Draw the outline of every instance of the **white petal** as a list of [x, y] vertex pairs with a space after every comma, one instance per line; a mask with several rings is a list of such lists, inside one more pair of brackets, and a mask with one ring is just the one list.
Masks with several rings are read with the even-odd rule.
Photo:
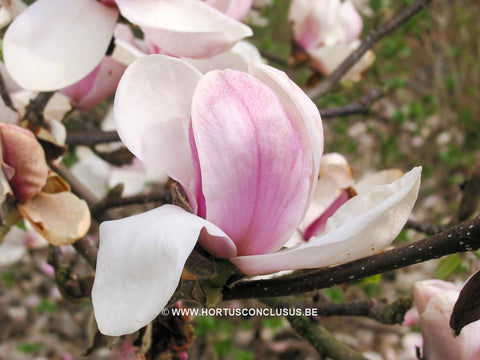
[[161, 49], [163, 53], [167, 53], [176, 56], [196, 58], [210, 57], [229, 49], [238, 41], [245, 37], [252, 35], [252, 30], [247, 26], [228, 17], [201, 1], [195, 0], [138, 0], [134, 1], [128, 0], [115, 0], [123, 16], [133, 23], [141, 27], [146, 37]]
[[100, 330], [104, 335], [116, 336], [131, 333], [146, 325], [155, 318], [166, 305], [178, 285], [185, 262], [202, 231], [202, 236], [208, 232], [215, 240], [227, 236], [214, 225], [173, 205], [166, 205], [148, 212], [119, 220], [105, 222], [100, 225], [100, 243], [95, 280], [92, 291], [92, 298], [95, 315]]
[[118, 86], [114, 104], [114, 113], [117, 130], [122, 141], [138, 158], [153, 167], [165, 171], [173, 178], [189, 189], [193, 178], [193, 169], [188, 131], [193, 93], [202, 75], [198, 70], [178, 59], [162, 55], [150, 55], [137, 60], [127, 68]]
[[0, 239], [0, 267], [5, 266], [9, 266], [21, 260], [27, 251], [25, 244], [25, 240], [28, 234], [24, 231], [15, 226], [14, 226], [8, 231], [3, 240], [3, 244]]
[[369, 191], [353, 198], [343, 205], [327, 222], [326, 231], [323, 235], [313, 238], [307, 243], [296, 248], [278, 252], [273, 254], [234, 257], [230, 260], [243, 272], [250, 275], [266, 274], [281, 270], [311, 268], [330, 266], [347, 262], [376, 253], [392, 242], [401, 230], [405, 223], [417, 197], [420, 181], [421, 167], [416, 167], [396, 181], [388, 185], [374, 187]]
[[47, 91], [54, 90], [68, 86], [80, 80], [96, 67], [104, 55], [110, 42], [119, 11], [114, 8], [105, 6], [96, 1], [88, 0], [38, 0], [22, 13], [9, 27], [4, 39], [4, 58], [7, 69], [16, 82], [23, 87], [30, 90]]

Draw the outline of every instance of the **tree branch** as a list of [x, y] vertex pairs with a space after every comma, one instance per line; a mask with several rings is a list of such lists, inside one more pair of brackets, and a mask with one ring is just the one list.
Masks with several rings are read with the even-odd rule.
[[321, 96], [328, 92], [333, 86], [337, 84], [346, 72], [370, 49], [380, 40], [391, 33], [406, 22], [429, 4], [433, 0], [416, 0], [414, 3], [408, 6], [397, 14], [396, 16], [379, 28], [370, 32], [361, 44], [350, 56], [346, 58], [338, 68], [316, 86], [306, 93], [313, 99]]
[[111, 208], [139, 204], [144, 204], [156, 202], [160, 202], [163, 204], [172, 203], [172, 198], [171, 194], [169, 191], [154, 193], [138, 195], [128, 197], [112, 198], [107, 197], [99, 201], [94, 205], [90, 208], [92, 216], [96, 216], [100, 214], [106, 210]]
[[340, 284], [397, 269], [454, 253], [476, 250], [480, 248], [480, 215], [474, 219], [462, 223], [443, 232], [405, 246], [360, 259], [340, 265], [320, 269], [297, 275], [287, 276], [265, 280], [242, 281], [223, 288], [223, 300], [229, 300], [247, 298], [260, 298], [282, 296], [296, 294], [334, 286]]
[[[312, 345], [322, 357], [328, 357], [337, 360], [367, 360], [363, 355], [341, 342], [327, 330], [322, 326], [310, 318], [303, 316], [287, 315], [286, 317], [293, 329], [301, 336], [311, 343]], [[265, 299], [264, 303], [270, 307], [275, 308], [285, 308], [290, 307], [290, 304], [274, 299]]]
[[317, 316], [362, 316], [371, 318], [381, 323], [390, 325], [403, 323], [405, 314], [412, 306], [412, 300], [408, 298], [401, 298], [390, 304], [378, 301], [374, 299], [367, 301], [356, 301], [348, 303], [332, 303], [315, 306], [309, 306], [317, 309]]
[[379, 89], [373, 89], [363, 96], [361, 100], [347, 105], [329, 109], [320, 110], [320, 112], [322, 119], [325, 119], [337, 117], [341, 117], [359, 114], [365, 114], [369, 112], [371, 105], [386, 95], [385, 92]]
[[101, 143], [105, 143], [121, 141], [116, 131], [98, 132], [91, 132], [85, 131], [87, 132], [71, 132], [67, 134], [66, 143], [72, 145], [83, 145], [92, 146]]

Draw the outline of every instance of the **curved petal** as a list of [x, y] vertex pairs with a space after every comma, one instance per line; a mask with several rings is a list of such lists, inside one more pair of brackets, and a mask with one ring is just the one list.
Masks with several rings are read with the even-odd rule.
[[118, 15], [118, 10], [103, 5], [97, 1], [87, 0], [38, 0], [27, 8], [10, 26], [5, 34], [3, 52], [7, 69], [15, 81], [21, 86], [29, 90], [47, 91], [54, 90], [68, 86], [80, 80], [96, 67], [104, 56], [110, 42]]
[[231, 50], [219, 54], [210, 58], [200, 59], [183, 58], [183, 60], [194, 66], [196, 68], [203, 73], [207, 73], [208, 71], [228, 69], [232, 69], [241, 71], [248, 72], [248, 65], [252, 62], [264, 62], [257, 48], [246, 41], [240, 41], [233, 46]]
[[365, 192], [373, 186], [389, 184], [403, 176], [403, 171], [396, 169], [389, 169], [385, 170], [379, 171], [372, 174], [368, 174], [360, 179], [354, 186], [355, 191], [360, 194]]
[[206, 218], [222, 228], [236, 244], [239, 254], [257, 254], [278, 250], [295, 230], [299, 223], [308, 198], [312, 168], [312, 155], [311, 150], [301, 137], [296, 123], [289, 118], [278, 98], [272, 90], [248, 74], [232, 70], [208, 72], [198, 84], [192, 104], [192, 124], [195, 143], [197, 148], [206, 207]]
[[204, 220], [173, 205], [165, 205], [148, 212], [119, 220], [105, 222], [100, 225], [100, 242], [95, 279], [92, 291], [92, 298], [95, 316], [100, 330], [103, 334], [115, 336], [131, 333], [146, 325], [157, 316], [173, 294], [179, 282], [185, 262], [196, 243], [200, 233], [204, 228], [212, 237], [227, 237], [219, 228]]
[[116, 0], [122, 15], [130, 21], [141, 27], [146, 39], [152, 42], [160, 48], [162, 52], [177, 56], [196, 58], [210, 57], [230, 49], [236, 42], [252, 34], [252, 30], [247, 26], [232, 19], [209, 6], [202, 1], [194, 0], [138, 0], [134, 1], [128, 0]]
[[2, 152], [1, 157], [3, 170], [7, 177], [18, 202], [25, 202], [37, 194], [46, 183], [48, 171], [44, 150], [31, 131], [15, 125], [7, 124], [0, 124], [0, 143]]
[[25, 239], [27, 236], [27, 232], [24, 231], [13, 225], [3, 239], [3, 243], [0, 239], [0, 267], [9, 266], [21, 260], [26, 253], [27, 253], [27, 249], [25, 243]]
[[[311, 59], [310, 66], [316, 69], [325, 75], [328, 75], [335, 71], [340, 64], [357, 48], [359, 44], [358, 42], [347, 45], [343, 44], [339, 44], [317, 48], [309, 52]], [[342, 77], [341, 81], [348, 81], [346, 80], [356, 81], [360, 80], [364, 71], [373, 64], [375, 57], [373, 51], [369, 50], [364, 54], [346, 74]]]
[[312, 238], [309, 242], [295, 248], [271, 254], [252, 256], [241, 256], [230, 259], [243, 272], [250, 275], [266, 274], [282, 270], [310, 268], [330, 266], [353, 260], [376, 253], [394, 240], [404, 225], [415, 202], [419, 188], [421, 168], [416, 167], [399, 179], [391, 184], [383, 186], [378, 186], [363, 194], [356, 196], [343, 205], [328, 221], [326, 232], [321, 236]]
[[70, 192], [65, 191], [53, 194], [41, 192], [24, 204], [18, 204], [18, 208], [21, 213], [32, 225], [37, 232], [38, 232], [53, 245], [59, 246], [71, 244], [82, 237], [85, 236], [89, 229], [91, 220], [90, 213], [86, 202]]
[[86, 112], [90, 111], [111, 95], [115, 90], [122, 75], [126, 68], [126, 66], [116, 61], [110, 56], [106, 56], [95, 69], [80, 81], [62, 90], [62, 92], [70, 97], [78, 110]]
[[137, 60], [127, 68], [118, 86], [114, 104], [114, 112], [116, 127], [122, 142], [141, 160], [153, 167], [165, 171], [173, 178], [182, 184], [186, 190], [191, 189], [191, 185], [194, 175], [188, 131], [190, 122], [191, 104], [194, 90], [202, 75], [198, 70], [178, 59], [162, 55], [150, 55]]
[[242, 21], [247, 15], [252, 5], [253, 0], [206, 0], [205, 2], [219, 11], [238, 21]]
[[304, 230], [309, 226], [324, 212], [341, 193], [344, 190], [354, 185], [354, 179], [352, 170], [347, 161], [340, 153], [329, 153], [322, 156], [319, 174], [319, 179], [315, 191], [313, 199], [299, 229]]
[[313, 167], [310, 180], [311, 185], [309, 195], [309, 199], [303, 212], [305, 214], [313, 197], [317, 182], [321, 159], [323, 151], [323, 130], [321, 117], [317, 107], [305, 93], [292, 81], [288, 77], [285, 73], [267, 65], [258, 63], [252, 63], [249, 67], [250, 74], [257, 78], [272, 89], [279, 98], [288, 116], [299, 130], [302, 138], [302, 144], [312, 152], [313, 156]]

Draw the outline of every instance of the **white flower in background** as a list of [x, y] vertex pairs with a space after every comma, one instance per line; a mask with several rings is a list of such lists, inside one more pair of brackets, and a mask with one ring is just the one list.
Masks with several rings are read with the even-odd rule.
[[[350, 0], [292, 0], [289, 11], [289, 19], [292, 23], [295, 41], [311, 58], [311, 66], [325, 75], [331, 74], [360, 44], [359, 38], [363, 27], [363, 21]], [[368, 51], [341, 79], [359, 81], [364, 70], [374, 62], [374, 55], [372, 51]]]

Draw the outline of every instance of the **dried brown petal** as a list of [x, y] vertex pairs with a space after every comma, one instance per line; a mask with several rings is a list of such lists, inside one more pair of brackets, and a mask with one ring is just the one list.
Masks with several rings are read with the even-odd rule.
[[44, 151], [32, 133], [18, 126], [7, 124], [0, 124], [0, 132], [3, 163], [14, 170], [13, 176], [8, 179], [17, 200], [22, 203], [26, 201], [38, 193], [45, 184], [48, 172], [48, 167], [46, 163]]
[[70, 192], [62, 192], [54, 194], [50, 194], [42, 192], [24, 204], [19, 204], [18, 207], [22, 215], [32, 224], [34, 228], [52, 244], [58, 246], [71, 244], [85, 235], [89, 230], [91, 218], [89, 210], [85, 201], [80, 199]]
[[65, 191], [70, 191], [71, 189], [70, 185], [59, 175], [53, 171], [49, 171], [46, 184], [45, 185], [42, 189], [42, 192], [47, 193], [57, 193]]
[[463, 327], [471, 323], [480, 319], [480, 297], [478, 296], [480, 293], [480, 271], [478, 271], [473, 275], [471, 276], [462, 289], [458, 298], [454, 306], [450, 321], [450, 326], [454, 331], [456, 336], [459, 335]]

